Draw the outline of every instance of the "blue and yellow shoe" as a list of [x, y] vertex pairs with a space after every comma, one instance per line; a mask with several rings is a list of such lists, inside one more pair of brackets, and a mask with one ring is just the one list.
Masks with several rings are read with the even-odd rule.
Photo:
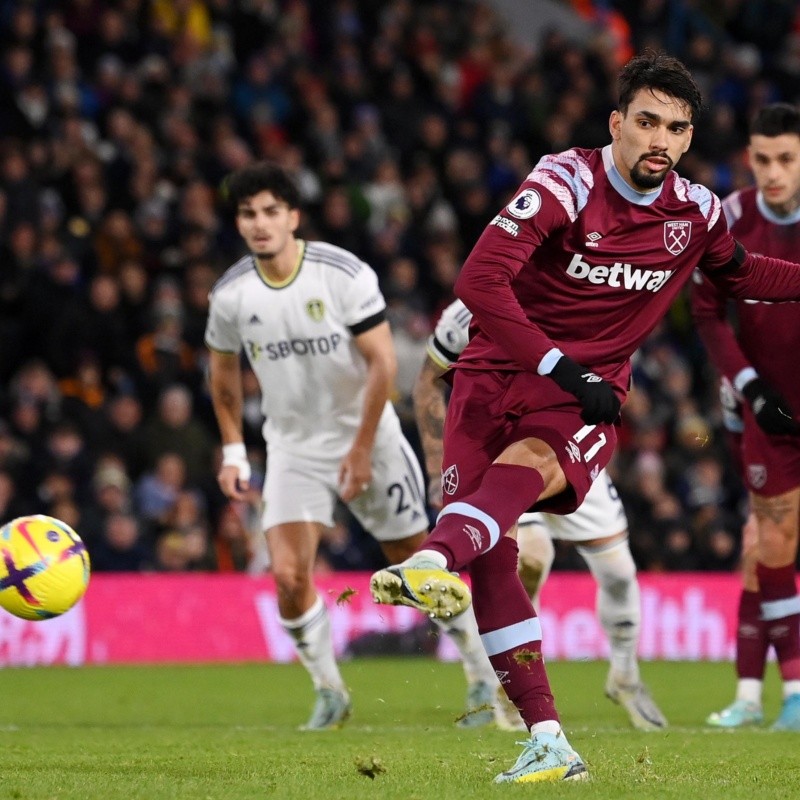
[[791, 694], [784, 699], [780, 713], [777, 719], [770, 728], [774, 731], [789, 731], [800, 732], [800, 694]]
[[742, 700], [737, 700], [720, 712], [714, 712], [707, 717], [706, 724], [714, 727], [727, 728], [736, 728], [763, 724], [763, 713], [760, 705], [756, 703]]
[[311, 716], [306, 724], [301, 726], [299, 730], [314, 731], [336, 729], [342, 726], [349, 717], [352, 709], [349, 695], [344, 691], [326, 687], [316, 690], [317, 698]]
[[492, 685], [484, 681], [477, 681], [468, 687], [466, 712], [456, 722], [457, 727], [464, 728], [475, 728], [489, 725], [494, 722], [494, 705], [495, 693]]
[[512, 768], [496, 776], [493, 782], [502, 783], [552, 782], [567, 780], [586, 780], [589, 776], [587, 768], [580, 756], [573, 750], [562, 734], [537, 733], [531, 735], [530, 739], [516, 743], [523, 746], [523, 751]]
[[374, 602], [387, 605], [404, 605], [413, 607], [427, 614], [432, 618], [449, 619], [461, 613], [468, 608], [471, 602], [471, 596], [469, 588], [457, 575], [439, 567], [436, 563], [425, 558], [413, 557], [404, 563], [383, 569], [373, 574], [370, 581], [370, 589]]

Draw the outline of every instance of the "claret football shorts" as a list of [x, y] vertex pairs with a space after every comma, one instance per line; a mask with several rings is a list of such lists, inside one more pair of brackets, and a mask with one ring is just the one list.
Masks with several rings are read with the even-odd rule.
[[744, 429], [741, 438], [741, 451], [745, 482], [750, 491], [759, 495], [770, 497], [782, 494], [800, 486], [800, 436], [775, 436], [766, 434], [759, 426], [748, 406], [743, 408]]
[[445, 504], [457, 501], [477, 488], [485, 471], [509, 445], [527, 438], [539, 438], [553, 449], [570, 487], [565, 491], [539, 503], [529, 510], [563, 514], [575, 511], [582, 502], [594, 480], [611, 459], [617, 440], [616, 427], [612, 424], [586, 425], [580, 417], [581, 408], [576, 398], [563, 390], [550, 378], [526, 372], [500, 372], [456, 370], [447, 415], [444, 440], [443, 485]]

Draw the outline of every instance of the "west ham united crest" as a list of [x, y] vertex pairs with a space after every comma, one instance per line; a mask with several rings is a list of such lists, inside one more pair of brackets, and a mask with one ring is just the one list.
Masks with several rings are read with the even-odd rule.
[[664, 223], [664, 241], [666, 248], [670, 254], [676, 256], [683, 252], [689, 243], [691, 236], [691, 221], [670, 221]]
[[767, 478], [767, 470], [765, 465], [754, 464], [747, 465], [748, 478], [751, 485], [755, 490], [761, 488], [765, 485]]
[[459, 482], [459, 477], [456, 465], [450, 465], [442, 475], [442, 487], [445, 494], [452, 495], [457, 491]]

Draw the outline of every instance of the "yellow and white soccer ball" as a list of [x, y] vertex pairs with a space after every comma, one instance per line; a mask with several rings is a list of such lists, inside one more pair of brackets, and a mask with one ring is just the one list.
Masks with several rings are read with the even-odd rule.
[[90, 574], [90, 561], [84, 544], [76, 532], [64, 522], [45, 515], [32, 515], [15, 519], [0, 527], [0, 606], [18, 617], [30, 620], [48, 619], [64, 613], [77, 603], [86, 591]]

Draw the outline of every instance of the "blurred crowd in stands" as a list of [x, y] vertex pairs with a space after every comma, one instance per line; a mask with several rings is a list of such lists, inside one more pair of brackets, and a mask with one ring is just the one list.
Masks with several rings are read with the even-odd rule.
[[[396, 403], [413, 442], [409, 395], [432, 325], [447, 302], [461, 263], [485, 225], [543, 153], [605, 145], [618, 68], [645, 45], [667, 50], [687, 61], [709, 104], [679, 171], [723, 195], [750, 182], [743, 151], [748, 118], [765, 101], [800, 101], [800, 11], [793, 0], [576, 0], [555, 4], [577, 25], [546, 28], [536, 40], [518, 38], [517, 24], [485, 0], [0, 0], [0, 521], [25, 513], [47, 513], [65, 520], [84, 535], [96, 570], [263, 570], [266, 562], [258, 530], [260, 486], [254, 479], [251, 504], [228, 504], [216, 486], [218, 437], [204, 381], [206, 357], [203, 338], [208, 293], [217, 277], [243, 252], [223, 199], [225, 174], [255, 159], [271, 158], [292, 168], [305, 202], [303, 236], [347, 247], [375, 267], [387, 298], [400, 361]], [[745, 497], [725, 448], [715, 384], [683, 301], [636, 355], [636, 388], [626, 405], [620, 447], [611, 469], [629, 513], [634, 553], [642, 570], [735, 569]], [[319, 569], [372, 568], [380, 558], [364, 533], [343, 514], [321, 548]], [[264, 470], [257, 383], [248, 375], [244, 430], [255, 468]], [[581, 567], [573, 551], [559, 548], [556, 567]], [[519, 16], [535, 14], [537, 3], [519, 0]]]

